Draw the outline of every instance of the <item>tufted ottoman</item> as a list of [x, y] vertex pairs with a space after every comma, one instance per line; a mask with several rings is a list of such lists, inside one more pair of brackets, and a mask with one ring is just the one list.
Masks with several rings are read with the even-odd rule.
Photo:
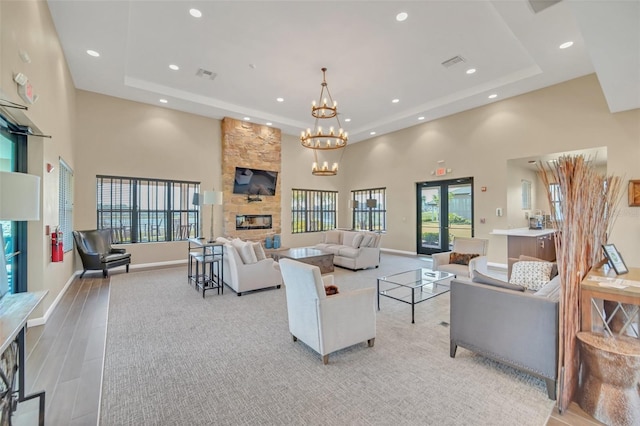
[[600, 334], [589, 332], [579, 332], [577, 336], [580, 346], [581, 368], [581, 379], [578, 391], [578, 403], [583, 410], [598, 420], [608, 425], [640, 425], [640, 339], [623, 336], [615, 337], [606, 337]]

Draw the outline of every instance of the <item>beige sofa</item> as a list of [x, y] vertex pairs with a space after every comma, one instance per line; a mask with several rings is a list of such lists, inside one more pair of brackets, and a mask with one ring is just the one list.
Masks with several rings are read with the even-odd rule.
[[380, 243], [381, 235], [377, 233], [365, 231], [331, 230], [323, 233], [322, 241], [313, 247], [334, 255], [333, 265], [355, 270], [370, 268], [379, 266], [380, 256]]

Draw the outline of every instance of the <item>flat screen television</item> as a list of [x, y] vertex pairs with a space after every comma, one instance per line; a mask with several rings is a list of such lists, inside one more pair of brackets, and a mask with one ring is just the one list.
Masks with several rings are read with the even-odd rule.
[[233, 193], [237, 194], [260, 195], [271, 196], [275, 195], [278, 172], [244, 167], [236, 167], [235, 172], [234, 186]]

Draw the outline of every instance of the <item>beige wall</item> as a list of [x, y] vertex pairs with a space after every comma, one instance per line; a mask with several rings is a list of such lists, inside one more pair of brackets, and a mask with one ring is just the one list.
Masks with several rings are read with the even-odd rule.
[[[96, 175], [106, 175], [183, 180], [201, 182], [202, 191], [221, 187], [221, 140], [220, 121], [151, 105], [138, 103], [85, 91], [77, 90], [77, 162], [75, 179], [76, 215], [74, 220], [76, 229], [96, 228]], [[133, 265], [149, 264], [186, 259], [187, 242], [145, 243], [126, 245], [126, 249], [131, 252]], [[204, 229], [208, 232], [210, 220], [210, 209], [202, 209]], [[221, 206], [214, 206], [214, 216], [220, 219], [222, 212]], [[217, 220], [215, 234], [221, 236], [222, 222]]]
[[[492, 229], [507, 229], [509, 213], [505, 210], [503, 217], [495, 217], [496, 207], [507, 208], [507, 196], [509, 184], [507, 177], [507, 160], [512, 159], [594, 147], [607, 146], [608, 172], [624, 176], [625, 181], [640, 176], [640, 110], [610, 114], [595, 75], [589, 75], [547, 88], [406, 129], [370, 140], [348, 146], [342, 171], [343, 191], [362, 188], [383, 186], [387, 188], [388, 202], [388, 231], [382, 241], [382, 247], [411, 252], [416, 250], [415, 231], [416, 223], [415, 182], [436, 180], [429, 172], [439, 166], [437, 160], [444, 160], [446, 167], [453, 170], [445, 179], [474, 176], [475, 196], [475, 236], [490, 239], [489, 262], [506, 263], [506, 237], [490, 235]], [[640, 209], [626, 207], [627, 202], [625, 194], [621, 203], [621, 211], [610, 239], [624, 254], [628, 264], [640, 267]], [[481, 186], [487, 186], [487, 192], [478, 191]], [[487, 223], [480, 223], [480, 218], [485, 218]]]
[[[29, 173], [42, 177], [41, 194], [42, 220], [28, 223], [28, 256], [28, 287], [30, 291], [49, 290], [48, 296], [34, 315], [43, 316], [72, 276], [74, 271], [73, 256], [66, 256], [63, 263], [50, 263], [50, 239], [45, 234], [45, 225], [58, 226], [58, 164], [60, 156], [73, 167], [75, 163], [73, 148], [75, 140], [74, 130], [75, 122], [75, 90], [45, 1], [0, 1], [0, 95], [4, 99], [23, 104], [23, 100], [18, 96], [13, 77], [18, 71], [27, 75], [39, 99], [24, 113], [8, 108], [5, 112], [16, 117], [20, 123], [33, 126], [34, 130], [54, 136], [50, 139], [28, 137]], [[30, 63], [23, 62], [19, 55], [21, 50], [26, 51], [31, 59]], [[57, 166], [49, 175], [45, 171], [46, 162]]]

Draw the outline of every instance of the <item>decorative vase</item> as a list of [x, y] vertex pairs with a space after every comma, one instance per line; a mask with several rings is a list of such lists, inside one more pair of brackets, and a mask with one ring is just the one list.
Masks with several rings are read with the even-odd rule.
[[273, 248], [275, 249], [279, 249], [281, 244], [280, 237], [280, 235], [274, 235], [273, 240]]
[[265, 242], [265, 248], [270, 249], [273, 247], [272, 242], [272, 238], [270, 237], [266, 237]]

